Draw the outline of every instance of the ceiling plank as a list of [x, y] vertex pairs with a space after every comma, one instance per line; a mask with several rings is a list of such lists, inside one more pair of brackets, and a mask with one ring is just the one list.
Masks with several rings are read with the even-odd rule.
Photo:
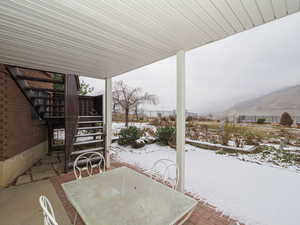
[[242, 0], [242, 4], [243, 4], [245, 9], [249, 15], [251, 19], [251, 20], [255, 26], [256, 26], [260, 25], [264, 23], [262, 15], [255, 0]]
[[226, 21], [226, 20], [219, 10], [214, 4], [212, 1], [208, 0], [202, 0], [197, 2], [202, 8], [206, 8], [205, 9], [209, 15], [211, 17], [223, 28], [227, 35], [231, 35], [236, 32], [235, 31], [231, 24]]
[[243, 26], [243, 25], [235, 13], [226, 0], [212, 0], [212, 1], [219, 11], [223, 16], [226, 21], [232, 26], [235, 31], [236, 32], [240, 32], [244, 30], [245, 29]]
[[294, 13], [298, 11], [300, 7], [300, 1], [298, 0], [286, 0], [287, 8], [289, 14], [290, 14]]
[[257, 1], [257, 4], [262, 14], [264, 21], [267, 22], [271, 21], [271, 20], [275, 19], [275, 15], [274, 15], [272, 2], [271, 1], [273, 0], [265, 0], [261, 1]]
[[244, 6], [242, 4], [241, 0], [230, 0], [232, 1], [228, 1], [228, 3], [234, 12], [238, 17], [240, 21], [245, 29], [249, 29], [253, 27], [252, 21], [251, 20], [248, 14], [244, 8]]
[[286, 1], [282, 0], [272, 0], [273, 7], [275, 16], [276, 18], [280, 18], [286, 15], [287, 15], [287, 8]]
[[300, 10], [299, 0], [163, 0], [159, 1], [147, 0], [91, 0], [45, 1], [35, 0], [25, 1], [3, 0], [0, 3], [0, 63], [16, 65], [34, 69], [54, 71], [62, 73], [75, 73], [85, 76], [100, 78], [112, 77], [141, 67], [174, 55], [180, 50], [189, 50], [243, 31], [280, 17], [296, 12]]

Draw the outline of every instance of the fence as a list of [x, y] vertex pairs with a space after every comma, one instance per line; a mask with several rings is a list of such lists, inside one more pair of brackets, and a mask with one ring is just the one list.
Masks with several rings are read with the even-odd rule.
[[[257, 122], [258, 119], [265, 119], [265, 122], [268, 123], [279, 123], [280, 121], [281, 116], [262, 115], [239, 115], [237, 118], [237, 122], [246, 123], [253, 123]], [[300, 123], [300, 116], [292, 116], [292, 120], [293, 119], [295, 123]]]
[[[139, 114], [141, 116], [149, 117], [151, 118], [158, 117], [162, 117], [175, 116], [176, 115], [176, 111], [174, 110], [154, 110], [152, 111], [139, 111], [138, 115]], [[200, 117], [202, 115], [200, 114], [186, 111], [186, 116]]]

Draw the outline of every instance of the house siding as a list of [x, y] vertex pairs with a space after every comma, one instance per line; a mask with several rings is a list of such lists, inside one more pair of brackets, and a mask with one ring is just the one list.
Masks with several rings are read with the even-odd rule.
[[4, 66], [0, 64], [0, 101], [1, 99], [0, 108], [0, 144], [1, 142], [0, 151], [0, 160], [4, 160], [8, 159], [25, 151], [47, 140], [47, 126], [45, 121], [37, 120], [32, 120], [32, 107], [15, 82], [6, 71]]

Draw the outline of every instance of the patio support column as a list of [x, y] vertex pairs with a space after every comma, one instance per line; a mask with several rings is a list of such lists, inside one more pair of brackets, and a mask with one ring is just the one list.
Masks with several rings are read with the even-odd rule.
[[183, 51], [179, 51], [176, 56], [177, 68], [177, 94], [176, 117], [176, 160], [179, 174], [178, 191], [184, 192], [185, 170], [185, 153], [184, 149], [185, 143], [185, 93], [186, 89], [185, 82], [185, 52]]
[[107, 168], [110, 168], [110, 157], [111, 145], [112, 139], [111, 141], [112, 129], [112, 80], [111, 78], [107, 78], [105, 81], [105, 129], [106, 133], [105, 138], [105, 152], [106, 164]]

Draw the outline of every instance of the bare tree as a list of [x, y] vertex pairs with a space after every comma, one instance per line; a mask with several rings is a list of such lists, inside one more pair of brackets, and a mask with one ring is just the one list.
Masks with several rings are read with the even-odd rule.
[[146, 93], [148, 92], [144, 93], [143, 92], [141, 88], [132, 88], [127, 85], [122, 81], [117, 81], [114, 85], [112, 93], [113, 98], [113, 102], [114, 104], [119, 106], [124, 110], [125, 114], [125, 125], [127, 128], [129, 119], [129, 114], [130, 110], [135, 110], [138, 105], [145, 104], [157, 104], [158, 100], [156, 96]]

